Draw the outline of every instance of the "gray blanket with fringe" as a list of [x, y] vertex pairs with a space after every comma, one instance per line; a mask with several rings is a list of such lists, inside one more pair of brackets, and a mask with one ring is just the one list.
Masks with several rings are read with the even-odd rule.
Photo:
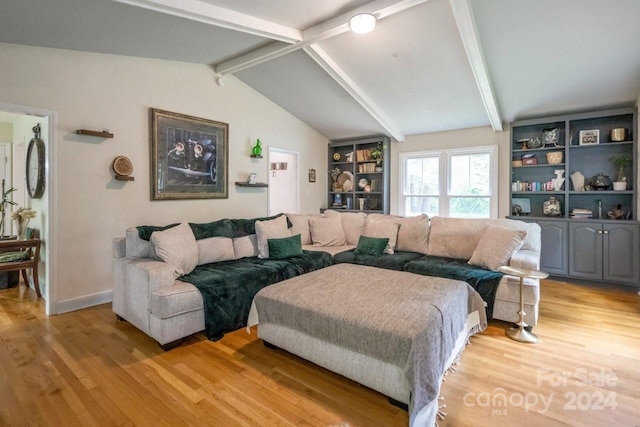
[[484, 303], [480, 295], [465, 282], [350, 264], [339, 264], [275, 284], [261, 290], [254, 299], [260, 322], [281, 325], [403, 368], [411, 391], [409, 408], [411, 425], [421, 409], [428, 405], [438, 397], [441, 379], [447, 368], [446, 364], [456, 343], [456, 339], [465, 328], [468, 313], [479, 312], [480, 322], [469, 334], [484, 330], [487, 326]]

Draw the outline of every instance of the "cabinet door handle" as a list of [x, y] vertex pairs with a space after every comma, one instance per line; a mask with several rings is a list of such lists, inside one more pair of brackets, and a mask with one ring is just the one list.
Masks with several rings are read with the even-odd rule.
[[603, 234], [603, 231], [602, 230], [598, 230], [598, 234]]
[[604, 234], [608, 234], [609, 233], [607, 229], [606, 231], [605, 229]]

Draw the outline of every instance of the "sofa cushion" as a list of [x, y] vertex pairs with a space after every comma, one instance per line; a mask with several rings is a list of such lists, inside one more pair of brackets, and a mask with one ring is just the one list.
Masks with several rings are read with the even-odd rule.
[[303, 254], [300, 234], [284, 238], [268, 239], [269, 253], [269, 259], [287, 259], [295, 256], [299, 256]]
[[140, 238], [138, 230], [136, 227], [131, 227], [126, 230], [126, 235], [125, 237], [126, 241], [125, 256], [128, 258], [151, 258], [158, 259], [158, 258], [152, 243], [148, 240]]
[[303, 245], [303, 251], [307, 251], [324, 252], [328, 253], [333, 256], [342, 252], [354, 250], [356, 246], [354, 245], [332, 246], [326, 246], [324, 247], [312, 245]]
[[289, 237], [290, 233], [287, 224], [287, 216], [282, 215], [270, 220], [260, 220], [255, 222], [255, 229], [257, 238], [258, 256], [260, 258], [265, 259], [269, 258], [269, 254], [268, 239]]
[[339, 217], [327, 217], [323, 218], [309, 218], [311, 236], [314, 246], [340, 246], [345, 245], [346, 242], [341, 220]]
[[175, 277], [190, 273], [195, 268], [198, 263], [198, 247], [192, 231], [189, 225], [185, 222], [163, 231], [156, 231], [152, 233], [150, 239], [154, 246], [157, 254], [163, 261], [172, 266], [174, 270]]
[[468, 263], [474, 265], [496, 271], [500, 266], [507, 265], [512, 255], [521, 247], [526, 236], [527, 232], [523, 230], [516, 230], [490, 225], [486, 228], [481, 238]]
[[301, 239], [302, 245], [309, 245], [313, 243], [311, 239], [310, 229], [309, 224], [309, 218], [322, 218], [325, 216], [321, 214], [286, 214], [287, 217], [292, 225], [290, 229], [291, 235], [301, 234]]
[[255, 233], [247, 236], [233, 238], [233, 244], [235, 259], [238, 259], [248, 257], [258, 257], [257, 237]]
[[370, 214], [367, 220], [374, 221], [392, 220], [399, 223], [400, 227], [398, 231], [396, 250], [415, 252], [423, 254], [427, 254], [428, 249], [430, 229], [428, 216], [424, 214], [412, 217], [399, 217], [390, 215], [376, 214]]
[[233, 239], [226, 237], [211, 237], [209, 238], [201, 239], [196, 241], [198, 249], [198, 265], [209, 263], [235, 259], [235, 255], [233, 243]]
[[398, 232], [400, 225], [397, 220], [390, 220], [386, 221], [367, 221], [362, 235], [369, 237], [384, 238], [390, 239], [384, 252], [388, 254], [393, 254], [394, 252], [397, 240]]
[[150, 311], [152, 315], [161, 319], [165, 319], [189, 312], [203, 309], [203, 300], [200, 292], [194, 285], [177, 280], [174, 285], [161, 288], [151, 294], [150, 303]]
[[447, 218], [435, 216], [431, 220], [431, 228], [427, 255], [469, 260], [470, 259], [487, 225], [487, 221], [473, 221], [468, 219], [456, 218]]
[[382, 255], [388, 244], [390, 238], [377, 238], [365, 236], [360, 236], [358, 244], [354, 252], [357, 254], [370, 255]]
[[357, 245], [360, 237], [363, 233], [367, 216], [364, 212], [340, 212], [329, 210], [325, 210], [325, 216], [329, 218], [333, 218], [337, 217], [340, 218], [345, 236], [346, 245], [347, 244]]

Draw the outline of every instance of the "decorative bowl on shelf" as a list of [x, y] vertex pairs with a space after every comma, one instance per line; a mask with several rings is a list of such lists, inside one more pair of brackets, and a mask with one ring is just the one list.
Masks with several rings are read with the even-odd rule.
[[592, 178], [591, 181], [591, 187], [595, 189], [596, 190], [608, 190], [611, 186], [611, 182], [610, 178], [602, 173], [600, 173]]
[[542, 148], [544, 144], [543, 143], [540, 138], [536, 138], [538, 137], [530, 139], [527, 143], [527, 148], [531, 149], [535, 149]]

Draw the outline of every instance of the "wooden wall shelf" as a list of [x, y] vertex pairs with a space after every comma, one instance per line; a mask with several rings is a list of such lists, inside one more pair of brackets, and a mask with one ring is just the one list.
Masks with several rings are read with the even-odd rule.
[[115, 179], [117, 180], [124, 181], [134, 181], [134, 177], [132, 176], [119, 175], [115, 175]]
[[240, 182], [236, 181], [235, 184], [236, 186], [241, 187], [246, 187], [263, 188], [268, 187], [268, 184], [264, 183], [258, 182], [254, 184], [251, 184], [247, 182]]
[[106, 131], [96, 131], [84, 129], [78, 129], [77, 131], [76, 129], [76, 134], [83, 135], [106, 138], [112, 138], [114, 137], [113, 133], [110, 133]]
[[251, 158], [261, 159], [264, 157], [261, 155], [252, 155], [254, 154], [250, 155]]

